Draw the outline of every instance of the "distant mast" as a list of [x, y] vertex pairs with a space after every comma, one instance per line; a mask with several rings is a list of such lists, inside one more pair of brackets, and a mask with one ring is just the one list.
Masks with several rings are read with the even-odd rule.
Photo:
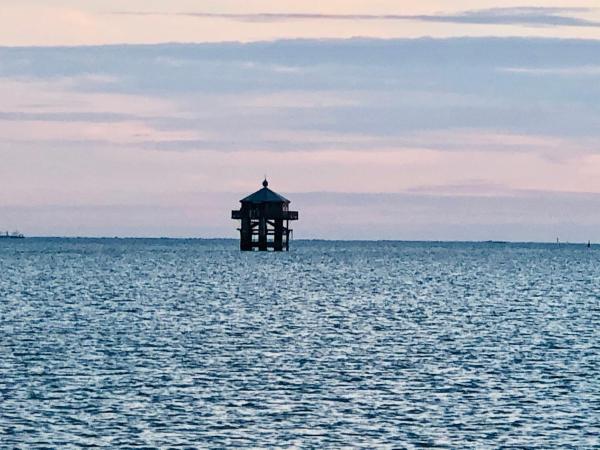
[[240, 251], [266, 251], [270, 250], [277, 251], [288, 251], [291, 232], [289, 225], [290, 221], [298, 220], [298, 212], [289, 210], [290, 201], [284, 197], [268, 188], [268, 182], [265, 177], [261, 189], [239, 201], [241, 205], [240, 210], [232, 210], [232, 219], [241, 221], [240, 234]]

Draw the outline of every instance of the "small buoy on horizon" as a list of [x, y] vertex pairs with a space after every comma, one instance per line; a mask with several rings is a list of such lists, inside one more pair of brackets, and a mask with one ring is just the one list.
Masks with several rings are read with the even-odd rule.
[[591, 248], [591, 242], [592, 241], [588, 240], [587, 248]]

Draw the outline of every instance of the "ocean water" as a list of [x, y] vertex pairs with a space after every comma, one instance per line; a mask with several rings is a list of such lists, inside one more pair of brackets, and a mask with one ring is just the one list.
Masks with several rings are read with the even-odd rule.
[[570, 245], [371, 242], [294, 242], [290, 254], [239, 253], [236, 241], [210, 240], [29, 239], [0, 242], [0, 448], [144, 447], [229, 448], [251, 447], [346, 448], [600, 448], [600, 248]]

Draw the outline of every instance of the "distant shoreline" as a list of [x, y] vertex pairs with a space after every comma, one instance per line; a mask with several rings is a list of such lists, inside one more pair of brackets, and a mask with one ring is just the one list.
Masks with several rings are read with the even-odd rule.
[[[295, 239], [294, 242], [301, 243], [317, 243], [321, 242], [328, 243], [395, 243], [418, 244], [474, 244], [497, 245], [515, 245], [536, 244], [560, 246], [572, 245], [579, 246], [588, 246], [588, 241], [573, 242], [569, 241], [521, 241], [499, 240], [417, 240], [395, 239], [335, 239], [313, 238], [304, 238], [300, 239]], [[23, 239], [18, 239], [18, 241], [45, 240], [73, 240], [82, 241], [86, 240], [93, 241], [122, 241], [126, 240], [137, 241], [208, 241], [239, 242], [239, 238], [211, 237], [150, 237], [128, 236], [27, 236]], [[591, 246], [599, 245], [591, 241]], [[6, 239], [12, 241], [17, 239]]]

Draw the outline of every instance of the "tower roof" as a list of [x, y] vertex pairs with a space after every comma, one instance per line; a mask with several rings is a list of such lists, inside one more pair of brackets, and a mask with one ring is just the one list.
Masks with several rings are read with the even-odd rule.
[[244, 198], [239, 202], [246, 203], [290, 203], [290, 201], [284, 197], [268, 188], [268, 182], [265, 177], [265, 179], [262, 184], [263, 188]]

